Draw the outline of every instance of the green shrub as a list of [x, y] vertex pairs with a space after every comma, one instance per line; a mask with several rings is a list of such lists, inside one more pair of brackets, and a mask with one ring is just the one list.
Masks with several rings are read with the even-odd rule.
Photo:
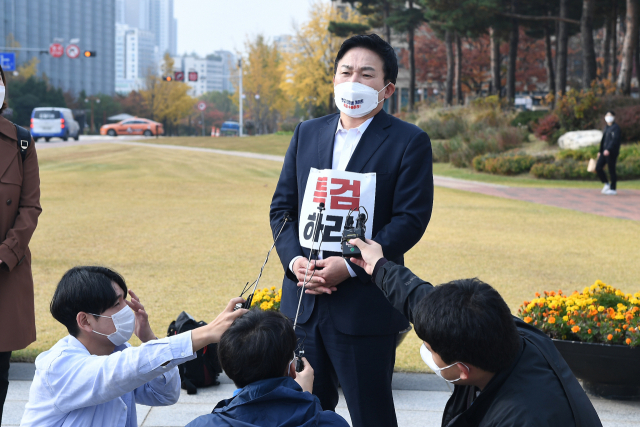
[[418, 126], [428, 134], [431, 139], [450, 139], [462, 133], [466, 130], [466, 125], [464, 121], [461, 117], [450, 115], [445, 115], [440, 118], [432, 118], [418, 123]]
[[640, 178], [640, 156], [634, 156], [632, 157], [628, 157], [617, 163], [616, 167], [616, 171], [618, 175], [618, 179], [624, 180], [635, 179]]
[[432, 150], [433, 162], [438, 163], [449, 163], [449, 154], [444, 145], [446, 143], [442, 141], [435, 141], [431, 141], [432, 146]]
[[635, 143], [637, 144], [629, 145], [622, 145], [620, 151], [619, 157], [618, 160], [621, 161], [631, 157], [640, 157], [640, 143]]
[[596, 158], [599, 150], [599, 146], [591, 146], [573, 150], [569, 149], [561, 150], [558, 152], [556, 156], [558, 160], [571, 159], [578, 161], [588, 160], [592, 158]]
[[533, 129], [540, 119], [548, 114], [548, 111], [522, 111], [510, 122], [511, 126], [517, 127], [519, 126], [526, 127], [531, 132], [533, 132]]
[[510, 152], [512, 153], [496, 154], [492, 153], [474, 157], [472, 161], [472, 166], [476, 171], [502, 175], [515, 175], [528, 172], [535, 163], [549, 163], [554, 161], [553, 156], [537, 156], [528, 155], [523, 152]]
[[571, 158], [568, 158], [563, 160], [558, 160], [552, 163], [537, 163], [532, 166], [530, 171], [532, 175], [538, 178], [551, 179], [580, 180], [596, 180], [597, 175], [587, 171], [587, 162], [581, 161], [577, 161]]

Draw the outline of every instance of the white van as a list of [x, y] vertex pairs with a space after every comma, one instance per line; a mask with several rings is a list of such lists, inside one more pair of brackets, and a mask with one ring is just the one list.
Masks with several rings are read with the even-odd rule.
[[71, 110], [67, 108], [47, 107], [38, 107], [33, 110], [31, 118], [30, 130], [34, 141], [36, 141], [40, 138], [44, 138], [47, 142], [53, 137], [60, 137], [66, 142], [70, 136], [77, 141], [79, 137], [80, 128], [78, 123], [74, 118]]

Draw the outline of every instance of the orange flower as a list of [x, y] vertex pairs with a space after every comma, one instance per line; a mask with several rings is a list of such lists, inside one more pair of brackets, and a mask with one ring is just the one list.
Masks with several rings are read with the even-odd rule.
[[625, 324], [622, 326], [623, 330], [627, 330], [628, 326], [629, 325]]
[[629, 338], [627, 338], [625, 342], [626, 342], [627, 345], [630, 345], [631, 343], [631, 339]]
[[556, 318], [554, 317], [549, 317], [548, 322], [548, 323], [552, 324], [556, 323]]
[[587, 334], [590, 334], [592, 333], [592, 330], [590, 329], [589, 328], [587, 332], [589, 333]]
[[550, 296], [555, 296], [555, 292], [553, 291], [551, 291], [550, 294]]
[[616, 328], [615, 331], [616, 333], [620, 333], [622, 331], [620, 329]]
[[531, 317], [527, 316], [523, 319], [526, 323], [531, 323], [533, 319]]
[[537, 291], [535, 294], [535, 295], [537, 298], [541, 296], [540, 295]]
[[610, 334], [607, 336], [607, 340], [611, 341], [613, 339], [613, 335], [611, 334]]
[[570, 330], [574, 333], [576, 333], [580, 331], [580, 327], [578, 326], [572, 326], [574, 327]]
[[570, 325], [575, 325], [575, 321], [574, 319], [570, 319], [569, 322]]
[[596, 326], [599, 327], [601, 326], [601, 323], [599, 322], [597, 322]]

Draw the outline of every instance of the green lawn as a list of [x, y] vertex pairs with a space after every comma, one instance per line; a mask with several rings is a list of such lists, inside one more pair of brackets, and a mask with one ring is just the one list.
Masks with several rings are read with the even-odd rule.
[[[267, 211], [282, 166], [276, 162], [210, 154], [108, 144], [40, 150], [43, 213], [31, 243], [35, 289], [38, 340], [26, 350], [15, 355], [29, 357], [49, 348], [67, 332], [49, 315], [49, 302], [59, 278], [71, 266], [91, 264], [109, 265], [124, 275], [130, 288], [137, 292], [147, 309], [156, 335], [163, 336], [169, 323], [184, 309], [199, 320], [211, 321], [231, 298], [238, 295], [244, 283], [255, 279], [271, 240]], [[422, 277], [436, 284], [463, 277], [477, 277], [497, 287], [515, 313], [520, 302], [545, 289], [580, 290], [600, 279], [627, 292], [640, 291], [640, 264], [637, 259], [640, 223], [436, 187], [433, 217], [424, 238], [406, 255], [407, 265]], [[427, 371], [419, 355], [420, 340], [413, 334], [406, 339], [397, 353], [397, 370]], [[282, 267], [275, 256], [266, 269], [261, 285], [281, 287]]]
[[[273, 135], [253, 136], [240, 138], [234, 137], [222, 137], [218, 138], [202, 137], [172, 137], [135, 140], [138, 142], [142, 142], [210, 148], [235, 151], [241, 151], [284, 156], [291, 139], [291, 135]], [[587, 188], [601, 188], [599, 181], [591, 181], [549, 180], [537, 179], [529, 174], [525, 174], [513, 177], [501, 176], [478, 172], [468, 168], [457, 168], [447, 163], [435, 163], [434, 168], [434, 174], [443, 176], [511, 186], [542, 187]], [[640, 180], [619, 182], [619, 189], [640, 189]], [[547, 146], [545, 142], [529, 143], [526, 148], [529, 152], [538, 152]]]
[[286, 135], [270, 134], [268, 135], [239, 137], [173, 137], [153, 138], [136, 140], [136, 142], [156, 143], [163, 144], [217, 149], [235, 151], [251, 152], [263, 154], [278, 155], [284, 156], [289, 145], [292, 135]]

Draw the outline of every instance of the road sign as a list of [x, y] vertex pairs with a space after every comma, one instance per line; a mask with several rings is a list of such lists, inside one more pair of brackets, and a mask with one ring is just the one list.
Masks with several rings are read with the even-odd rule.
[[49, 52], [50, 56], [57, 58], [62, 57], [64, 53], [64, 47], [59, 43], [52, 43], [49, 47]]
[[206, 108], [206, 104], [203, 102], [199, 102], [197, 106], [197, 107], [200, 111], [204, 111]]
[[69, 44], [66, 48], [66, 53], [69, 58], [73, 59], [78, 58], [80, 54], [80, 50], [78, 46], [74, 44]]
[[174, 77], [175, 81], [184, 81], [184, 72], [182, 71], [177, 71], [174, 73]]
[[11, 52], [13, 53], [0, 53], [0, 65], [4, 71], [15, 71], [16, 69], [15, 57], [15, 53]]
[[188, 77], [189, 81], [198, 81], [198, 73], [193, 71], [188, 73]]

